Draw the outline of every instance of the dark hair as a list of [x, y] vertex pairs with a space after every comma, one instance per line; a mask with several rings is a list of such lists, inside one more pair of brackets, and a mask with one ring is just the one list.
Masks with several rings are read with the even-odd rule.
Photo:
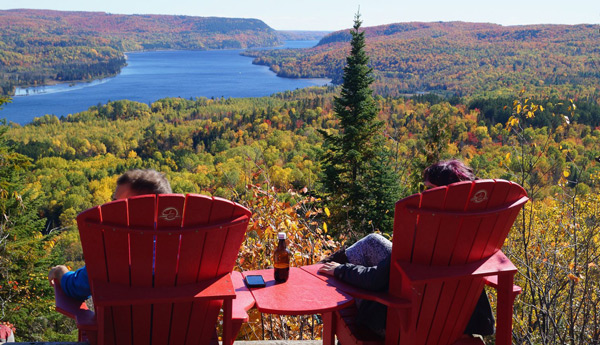
[[144, 170], [138, 169], [134, 169], [126, 172], [118, 178], [117, 185], [129, 185], [129, 188], [138, 195], [149, 194], [168, 194], [173, 192], [168, 181], [163, 174], [151, 169]]
[[426, 168], [423, 173], [423, 177], [424, 181], [427, 181], [436, 186], [442, 186], [461, 181], [472, 181], [477, 179], [474, 174], [472, 169], [464, 164], [462, 161], [455, 159], [451, 159], [453, 160], [441, 161]]

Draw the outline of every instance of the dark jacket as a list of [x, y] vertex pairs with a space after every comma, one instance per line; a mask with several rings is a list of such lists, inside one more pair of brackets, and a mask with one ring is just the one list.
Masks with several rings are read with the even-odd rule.
[[[387, 291], [389, 284], [389, 277], [391, 258], [387, 258], [375, 266], [369, 267], [347, 263], [337, 267], [334, 272], [335, 277], [347, 283], [360, 288], [375, 291]], [[483, 291], [464, 333], [468, 334], [491, 335], [495, 332], [494, 325], [494, 319], [490, 304], [485, 291]], [[357, 321], [366, 326], [380, 335], [385, 334], [385, 330], [387, 315], [387, 307], [379, 303], [372, 301], [363, 300], [357, 303], [358, 310]]]

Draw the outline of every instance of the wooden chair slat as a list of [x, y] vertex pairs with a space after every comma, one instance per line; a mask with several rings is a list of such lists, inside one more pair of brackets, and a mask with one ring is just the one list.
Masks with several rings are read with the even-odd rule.
[[[499, 238], [502, 232], [502, 228], [507, 225], [502, 219], [502, 214], [505, 212], [499, 212], [494, 218], [486, 218], [482, 220], [480, 236], [485, 236], [479, 240], [482, 244], [476, 248], [472, 248], [469, 257], [469, 261], [482, 259], [482, 257], [491, 255], [500, 248], [491, 249], [489, 245], [493, 240], [495, 238]], [[506, 204], [509, 190], [511, 189], [510, 184], [502, 183], [496, 183], [488, 204], [488, 209], [495, 209]]]
[[[235, 260], [230, 265], [222, 264], [222, 257], [231, 257], [224, 253], [233, 250], [236, 252], [235, 258], [240, 247], [233, 248], [225, 246], [229, 237], [229, 227], [223, 227], [213, 231], [210, 236], [207, 236], [199, 273], [197, 279], [202, 280], [212, 276], [223, 274], [232, 270]], [[220, 222], [226, 219], [232, 219], [236, 208], [234, 203], [228, 200], [216, 197], [213, 197], [213, 205], [210, 216], [210, 222]], [[195, 303], [193, 313], [204, 313], [204, 319], [209, 320], [216, 318], [219, 309], [221, 308], [222, 302], [211, 301], [213, 302], [207, 302], [206, 308], [199, 308]], [[203, 321], [198, 328], [202, 333], [209, 332], [215, 326]], [[229, 267], [225, 272], [227, 265]]]
[[[185, 284], [194, 283], [198, 281], [197, 277], [200, 269], [200, 263], [204, 254], [205, 242], [208, 233], [200, 232], [187, 232], [182, 235], [179, 256], [179, 261], [186, 264], [182, 265], [178, 268], [178, 284]], [[172, 324], [173, 330], [170, 337], [170, 343], [175, 344], [182, 344], [186, 343], [187, 331], [194, 320], [201, 318], [203, 323], [204, 315], [200, 316], [196, 315], [197, 311], [205, 307], [200, 307], [203, 303], [198, 302], [196, 303], [176, 303], [173, 307], [173, 313]], [[198, 226], [209, 224], [211, 210], [213, 206], [212, 198], [202, 195], [198, 195], [188, 194], [186, 197], [183, 224], [185, 227]], [[191, 335], [195, 338], [197, 335]], [[196, 308], [192, 309], [195, 304]]]
[[[157, 202], [156, 221], [157, 232], [156, 237], [155, 251], [156, 255], [155, 260], [155, 269], [154, 286], [159, 287], [165, 286], [169, 287], [177, 285], [177, 277], [180, 254], [179, 254], [181, 235], [170, 231], [182, 226], [183, 220], [185, 201], [185, 195], [173, 195], [160, 195]], [[162, 344], [166, 344], [169, 340], [169, 334], [172, 328], [173, 323], [172, 316], [173, 304], [169, 303], [165, 304], [153, 304], [152, 324], [157, 326], [152, 328], [152, 337], [153, 341]]]
[[[515, 209], [506, 213], [502, 218], [506, 224], [499, 223], [502, 225], [502, 231], [499, 231], [495, 236], [490, 239], [490, 243], [488, 247], [486, 247], [486, 252], [497, 250], [497, 248], [501, 248], [509, 232], [519, 213], [520, 209]], [[515, 183], [511, 183], [509, 191], [507, 194], [507, 200], [514, 200], [524, 198], [526, 198], [526, 193], [522, 187]]]
[[[86, 258], [94, 262], [106, 262], [106, 259], [104, 251], [104, 245], [103, 230], [89, 229], [87, 225], [87, 221], [101, 222], [102, 220], [100, 207], [95, 207], [81, 213], [77, 218], [78, 228], [81, 229], [80, 234], [83, 249], [86, 254]], [[92, 267], [87, 267], [88, 273], [93, 275], [102, 281], [107, 281], [108, 277], [106, 265], [95, 265]]]
[[[415, 239], [413, 246], [413, 256], [411, 262], [425, 263], [430, 264], [435, 258], [436, 254], [434, 250], [440, 231], [440, 226], [445, 226], [441, 221], [441, 217], [427, 217], [419, 216]], [[442, 283], [428, 284], [426, 288], [422, 286], [416, 288], [416, 294], [419, 298], [416, 302], [420, 307], [419, 315], [435, 315], [438, 308], [438, 303], [442, 289]], [[421, 199], [421, 207], [438, 209], [443, 207], [445, 203], [447, 188], [439, 188], [430, 193], [424, 194]], [[434, 319], [433, 317], [420, 317], [417, 321], [417, 328], [416, 332], [417, 336], [423, 335], [426, 336]]]
[[[131, 286], [151, 287], [153, 280], [153, 257], [154, 239], [152, 235], [147, 233], [132, 233], [129, 235], [131, 258]], [[152, 195], [137, 197], [128, 199], [129, 226], [153, 226], [156, 203], [156, 197]], [[151, 305], [137, 305], [131, 307], [132, 319], [133, 344], [149, 344], [151, 337]]]
[[186, 207], [184, 211], [184, 215], [183, 224], [186, 228], [188, 226], [199, 225], [204, 225], [209, 223], [213, 205], [213, 199], [207, 196], [198, 194], [186, 194]]
[[396, 203], [395, 211], [399, 216], [394, 218], [394, 229], [401, 228], [405, 230], [401, 233], [402, 241], [398, 240], [396, 244], [400, 245], [392, 254], [395, 259], [400, 259], [404, 261], [410, 261], [412, 257], [412, 250], [416, 227], [415, 226], [418, 217], [417, 214], [411, 213], [407, 211], [407, 207], [420, 207], [421, 195], [417, 194], [406, 199], [401, 203]]
[[[476, 300], [479, 296], [483, 287], [481, 283], [473, 279], [466, 278], [459, 281], [455, 290], [451, 306], [448, 309], [447, 320], [442, 334], [440, 339], [456, 339], [465, 329], [475, 305], [471, 301]], [[473, 250], [482, 247], [481, 239], [479, 242], [482, 219], [474, 218], [466, 218], [462, 221], [460, 234], [453, 251], [451, 262], [452, 265], [463, 264], [474, 261], [476, 259], [469, 259], [469, 253]], [[475, 212], [488, 209], [491, 194], [496, 184], [494, 180], [478, 180], [473, 182], [465, 209], [466, 212]], [[479, 288], [479, 292], [475, 290]]]
[[[130, 285], [130, 265], [129, 238], [128, 234], [115, 231], [108, 226], [104, 230], [104, 241], [108, 274], [108, 281], [114, 283]], [[111, 325], [107, 324], [103, 327], [114, 329], [115, 341], [117, 345], [132, 343], [132, 324], [131, 307], [109, 307], [106, 311], [107, 314], [112, 312], [113, 324]], [[127, 200], [119, 200], [101, 206], [102, 214], [102, 221], [110, 224], [115, 224], [128, 226], [128, 211]], [[94, 262], [86, 262], [88, 266], [93, 266]], [[102, 325], [99, 325], [99, 332], [103, 332]], [[90, 276], [92, 282], [96, 277]]]
[[[106, 258], [104, 250], [104, 230], [101, 228], [96, 228], [88, 227], [88, 222], [102, 222], [102, 214], [100, 206], [86, 210], [77, 216], [77, 222], [83, 251], [85, 254], [85, 259], [89, 262], [106, 263]], [[98, 334], [98, 341], [102, 341], [102, 343], [111, 345], [115, 344], [114, 327], [114, 322], [112, 316], [112, 311], [108, 309], [108, 312], [104, 312], [96, 313], [98, 328], [102, 328], [103, 332]], [[108, 273], [106, 264], [102, 265], [96, 265], [86, 266], [88, 272], [88, 276], [95, 277], [99, 281], [105, 282], [108, 281]], [[94, 289], [94, 284], [90, 281], [90, 286], [93, 295]], [[80, 337], [84, 332], [80, 331]]]
[[[432, 304], [435, 302], [437, 307], [423, 315], [431, 315], [428, 317], [420, 317], [420, 328], [417, 329], [417, 337], [425, 337], [426, 342], [432, 343], [439, 342], [442, 335], [445, 331], [445, 326], [448, 319], [448, 313], [452, 304], [454, 294], [458, 285], [458, 281], [444, 283], [429, 284], [427, 288], [430, 296], [429, 299], [433, 299]], [[435, 248], [433, 250], [431, 264], [436, 265], [447, 266], [450, 262], [452, 258], [453, 250], [459, 237], [462, 226], [463, 220], [459, 218], [442, 215], [440, 221], [443, 226], [439, 232]], [[469, 199], [468, 198], [472, 185], [468, 184], [462, 184], [451, 188], [445, 187], [440, 189], [446, 190], [444, 204], [439, 208], [447, 211], [464, 212]], [[426, 323], [425, 319], [429, 319]]]

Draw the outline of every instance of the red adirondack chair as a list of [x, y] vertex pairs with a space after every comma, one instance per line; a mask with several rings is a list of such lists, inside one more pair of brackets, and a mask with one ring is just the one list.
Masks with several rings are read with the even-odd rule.
[[[512, 305], [521, 288], [513, 285], [513, 277], [517, 270], [500, 249], [521, 208], [528, 199], [523, 188], [514, 183], [502, 180], [478, 180], [471, 182], [462, 182], [429, 190], [406, 198], [396, 203], [389, 292], [385, 294], [361, 291], [357, 297], [375, 300], [388, 306], [385, 345], [424, 345], [477, 344], [482, 342], [476, 338], [466, 340], [461, 338], [485, 284], [495, 287], [497, 291], [496, 344], [511, 345], [512, 329]], [[379, 344], [384, 343], [353, 323], [354, 318], [351, 312], [343, 310], [324, 322], [324, 345], [333, 345], [334, 333], [343, 345], [366, 344]]]
[[58, 312], [76, 318], [81, 340], [87, 340], [93, 344], [208, 344], [215, 341], [215, 328], [220, 308], [224, 309], [223, 330], [223, 344], [231, 344], [237, 331], [232, 329], [232, 313], [237, 316], [237, 330], [254, 302], [242, 297], [243, 305], [232, 311], [232, 301], [236, 296], [236, 290], [243, 290], [240, 273], [233, 274], [234, 286], [231, 275], [251, 214], [246, 208], [227, 200], [199, 195], [149, 195], [114, 201], [82, 212], [77, 218], [78, 225], [92, 292], [95, 314], [82, 304], [65, 296], [59, 286], [55, 289]]

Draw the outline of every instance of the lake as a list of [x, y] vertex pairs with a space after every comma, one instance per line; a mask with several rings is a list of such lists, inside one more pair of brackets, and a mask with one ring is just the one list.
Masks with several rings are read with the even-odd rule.
[[[124, 99], [146, 103], [150, 103], [165, 97], [181, 97], [185, 98], [206, 97], [260, 97], [283, 91], [312, 86], [321, 86], [329, 83], [330, 79], [295, 79], [278, 77], [265, 66], [252, 65], [252, 58], [239, 55], [242, 50], [213, 50], [209, 51], [159, 51], [126, 53], [128, 65], [117, 76], [87, 83], [65, 84], [17, 90], [16, 96], [0, 110], [0, 117], [19, 124], [25, 124], [38, 117], [48, 114], [62, 116], [83, 111], [99, 103]], [[288, 41], [282, 48], [304, 48], [314, 46], [318, 41]]]

